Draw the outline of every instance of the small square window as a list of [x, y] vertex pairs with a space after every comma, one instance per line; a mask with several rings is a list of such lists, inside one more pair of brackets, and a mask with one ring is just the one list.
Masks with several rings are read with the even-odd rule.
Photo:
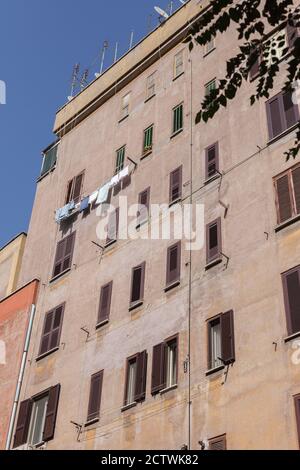
[[146, 99], [146, 100], [151, 98], [151, 97], [155, 95], [155, 78], [156, 72], [152, 73], [147, 79]]
[[183, 129], [183, 104], [181, 104], [173, 108], [173, 124], [172, 133], [175, 134], [181, 130]]
[[183, 55], [184, 51], [183, 50], [181, 51], [175, 55], [174, 60], [174, 78], [176, 78], [184, 72], [184, 60]]

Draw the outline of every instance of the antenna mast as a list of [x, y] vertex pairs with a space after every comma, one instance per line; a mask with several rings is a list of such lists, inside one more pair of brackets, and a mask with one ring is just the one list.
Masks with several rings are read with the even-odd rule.
[[69, 97], [68, 95], [68, 100], [70, 101], [73, 99], [76, 86], [76, 85], [78, 81], [78, 77], [80, 69], [80, 65], [81, 64], [77, 63], [73, 66], [72, 78], [71, 83], [71, 92]]
[[95, 74], [96, 78], [97, 78], [102, 75], [106, 51], [108, 48], [109, 44], [107, 40], [105, 40], [103, 44], [103, 46], [101, 52], [101, 58], [100, 73], [97, 73]]

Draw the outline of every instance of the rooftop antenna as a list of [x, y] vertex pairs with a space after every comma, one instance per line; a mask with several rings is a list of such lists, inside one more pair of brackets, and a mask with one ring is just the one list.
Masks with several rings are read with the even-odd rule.
[[100, 73], [96, 73], [95, 76], [97, 78], [102, 75], [103, 71], [104, 62], [106, 51], [109, 45], [108, 41], [105, 40], [103, 44], [103, 46], [101, 52], [101, 58]]
[[165, 20], [169, 18], [169, 16], [164, 10], [157, 6], [155, 6], [154, 9], [159, 15], [159, 20], [161, 23], [164, 19]]
[[130, 37], [130, 43], [129, 50], [131, 50], [133, 45], [134, 32], [132, 29]]
[[116, 42], [115, 49], [114, 59], [114, 63], [116, 63], [117, 59], [118, 51], [118, 42]]
[[80, 69], [80, 65], [81, 64], [77, 63], [73, 66], [72, 78], [71, 85], [71, 93], [69, 97], [68, 95], [68, 100], [70, 101], [73, 99], [76, 85], [77, 81], [78, 81], [78, 77]]
[[170, 17], [172, 15], [173, 11], [173, 1], [170, 1], [168, 5], [169, 13]]
[[88, 83], [87, 81], [89, 73], [89, 69], [87, 69], [83, 72], [80, 82], [81, 91], [82, 90], [86, 87]]
[[179, 0], [182, 5], [183, 3], [183, 6], [186, 2], [186, 0]]
[[147, 26], [148, 33], [151, 32], [152, 28], [152, 22], [153, 16], [151, 13], [148, 17], [148, 21]]

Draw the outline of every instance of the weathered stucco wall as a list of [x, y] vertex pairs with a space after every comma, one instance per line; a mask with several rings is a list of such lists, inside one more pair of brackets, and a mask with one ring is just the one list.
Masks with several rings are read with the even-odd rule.
[[0, 299], [3, 298], [11, 293], [16, 289], [18, 281], [21, 265], [23, 255], [26, 241], [26, 234], [22, 233], [10, 242], [0, 249]]
[[[211, 122], [194, 126], [194, 120], [207, 82], [224, 74], [225, 61], [236, 49], [235, 35], [229, 30], [225, 37], [217, 38], [215, 50], [204, 58], [202, 48], [196, 47], [191, 54], [181, 43], [62, 138], [58, 152], [57, 169], [38, 183], [24, 260], [21, 283], [38, 276], [42, 284], [22, 395], [25, 399], [57, 383], [62, 385], [54, 440], [47, 444], [47, 449], [178, 449], [188, 441], [188, 374], [184, 373], [183, 363], [188, 356], [189, 252], [183, 249], [180, 286], [166, 294], [164, 290], [166, 250], [171, 242], [142, 240], [120, 241], [103, 255], [91, 242], [97, 241], [96, 228], [99, 219], [94, 211], [84, 218], [81, 214], [63, 234], [54, 222], [54, 211], [63, 205], [67, 181], [85, 169], [84, 196], [89, 194], [114, 174], [115, 150], [126, 143], [127, 154], [138, 163], [131, 185], [120, 194], [128, 196], [128, 204], [136, 203], [139, 192], [151, 186], [151, 203], [167, 203], [170, 171], [183, 164], [183, 198], [189, 197], [191, 174], [195, 201], [205, 204], [205, 223], [221, 215], [223, 252], [229, 257], [228, 267], [225, 262], [205, 272], [205, 249], [192, 253], [191, 352], [191, 385], [192, 449], [199, 449], [198, 441], [226, 433], [228, 449], [296, 449], [298, 445], [293, 395], [300, 392], [299, 366], [292, 364], [292, 344], [283, 342], [287, 334], [280, 273], [300, 263], [299, 222], [275, 234], [276, 219], [273, 177], [290, 166], [292, 162], [286, 162], [283, 153], [294, 140], [292, 132], [269, 146], [265, 105], [263, 100], [250, 108], [249, 96], [256, 83], [245, 84], [234, 101]], [[231, 308], [234, 309], [236, 360], [225, 378], [224, 372], [207, 377], [207, 346], [206, 319]], [[150, 391], [152, 356], [152, 346], [179, 332], [179, 368], [178, 389], [152, 398]], [[146, 402], [122, 413], [126, 357], [144, 349], [149, 351]], [[45, 312], [66, 301], [60, 349], [53, 354], [36, 362]], [[75, 427], [69, 421], [82, 423], [86, 420], [90, 375], [104, 368], [104, 379], [99, 423], [84, 429], [77, 443]], [[57, 242], [72, 230], [77, 230], [72, 270], [67, 275], [49, 284]], [[145, 299], [142, 307], [132, 313], [128, 312], [131, 268], [146, 260]], [[98, 332], [95, 328], [101, 286], [110, 280], [114, 282], [110, 322]], [[205, 186], [204, 149], [219, 140], [221, 178]], [[184, 101], [184, 132], [170, 140], [172, 107]], [[153, 154], [140, 162], [143, 130], [155, 123]], [[183, 46], [185, 50], [185, 73], [173, 82], [173, 57]], [[157, 70], [156, 96], [145, 104], [146, 77]], [[121, 97], [131, 91], [130, 116], [119, 124]], [[230, 206], [226, 218], [219, 200]], [[274, 94], [282, 88], [283, 77], [275, 85]], [[88, 339], [80, 327], [85, 327], [91, 333]], [[91, 86], [87, 93], [95, 93]], [[192, 170], [190, 165], [192, 148]]]

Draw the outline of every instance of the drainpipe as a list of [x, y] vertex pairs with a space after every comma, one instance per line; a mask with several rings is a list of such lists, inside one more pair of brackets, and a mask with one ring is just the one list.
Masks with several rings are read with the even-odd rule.
[[21, 364], [18, 379], [14, 400], [13, 407], [9, 424], [9, 428], [6, 443], [5, 450], [9, 450], [11, 446], [11, 441], [15, 423], [16, 415], [18, 405], [20, 396], [21, 388], [23, 380], [25, 368], [28, 352], [31, 335], [34, 317], [36, 308], [34, 304], [32, 304], [30, 314], [29, 322], [27, 330]]

